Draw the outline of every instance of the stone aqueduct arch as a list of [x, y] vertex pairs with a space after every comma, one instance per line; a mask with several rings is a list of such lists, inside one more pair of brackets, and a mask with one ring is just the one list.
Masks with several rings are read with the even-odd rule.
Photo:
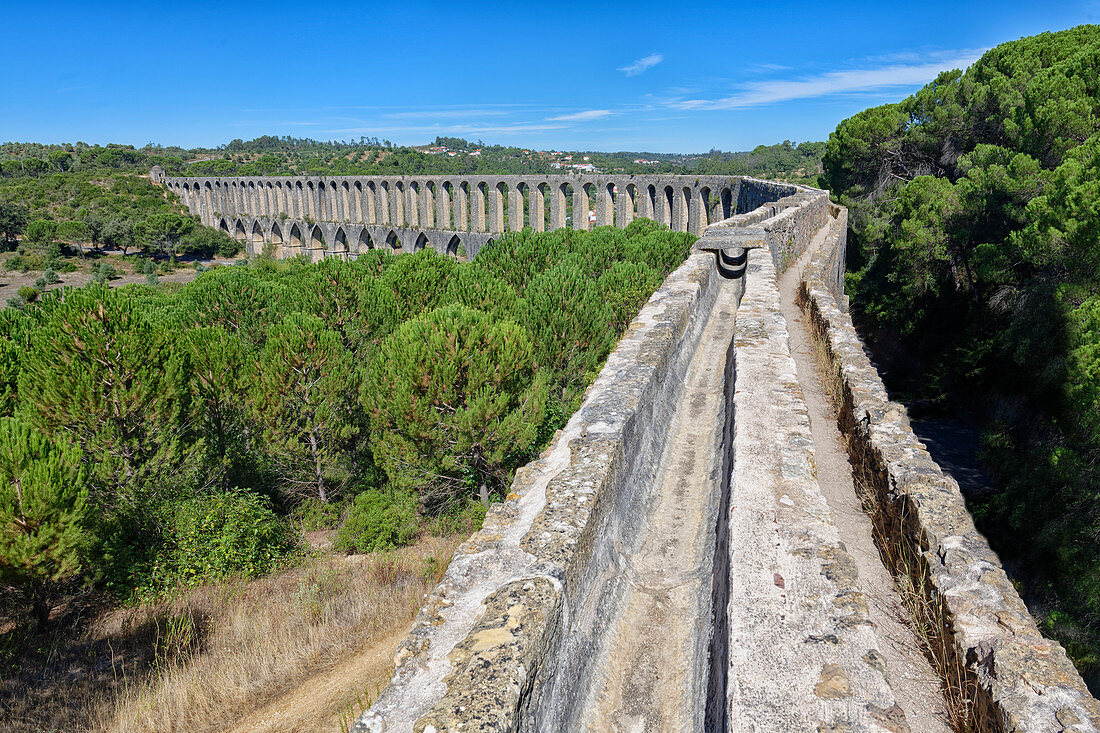
[[376, 246], [393, 251], [414, 251], [428, 246], [443, 255], [472, 257], [498, 234], [529, 227], [537, 231], [567, 227], [582, 230], [598, 226], [626, 227], [637, 218], [652, 218], [669, 228], [701, 235], [708, 225], [755, 207], [769, 184], [761, 181], [742, 188], [739, 176], [607, 175], [477, 176], [361, 176], [197, 178], [166, 176], [161, 169], [153, 169], [152, 178], [174, 192], [207, 225], [220, 228], [243, 243], [250, 254], [257, 254], [270, 244], [276, 256], [353, 257]]

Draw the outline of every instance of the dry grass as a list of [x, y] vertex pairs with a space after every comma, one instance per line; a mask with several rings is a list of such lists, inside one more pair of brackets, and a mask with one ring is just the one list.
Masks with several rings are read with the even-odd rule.
[[[119, 697], [99, 710], [100, 729], [114, 733], [137, 731], [225, 731], [248, 713], [293, 689], [311, 676], [328, 669], [382, 637], [390, 636], [409, 625], [424, 596], [439, 580], [458, 539], [429, 539], [409, 548], [381, 555], [318, 558], [279, 576], [253, 582], [196, 590], [171, 603], [170, 617], [184, 619], [178, 625], [181, 630], [162, 639], [167, 661], [150, 681], [127, 687]], [[196, 625], [185, 619], [208, 619]]]
[[[7, 694], [0, 696], [0, 729], [7, 731], [184, 731], [193, 732], [230, 730], [251, 715], [279, 705], [279, 718], [298, 722], [280, 725], [270, 730], [338, 730], [341, 718], [352, 719], [371, 702], [392, 671], [392, 653], [425, 596], [439, 580], [460, 537], [422, 539], [417, 545], [389, 553], [357, 556], [318, 554], [299, 566], [270, 577], [251, 581], [233, 581], [184, 591], [171, 600], [106, 611], [86, 623], [68, 627], [68, 638], [36, 639], [37, 650], [25, 670], [0, 676]], [[307, 704], [294, 711], [296, 692], [301, 685]]]

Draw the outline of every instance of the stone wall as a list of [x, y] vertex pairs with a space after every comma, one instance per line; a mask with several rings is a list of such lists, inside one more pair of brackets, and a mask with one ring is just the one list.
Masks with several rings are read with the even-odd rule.
[[568, 618], [576, 612], [581, 583], [597, 550], [596, 535], [620, 500], [633, 470], [644, 470], [660, 431], [654, 429], [677, 381], [665, 378], [690, 353], [701, 316], [712, 300], [717, 278], [712, 254], [699, 251], [670, 276], [649, 301], [608, 360], [581, 407], [541, 458], [518, 471], [506, 502], [492, 506], [482, 529], [460, 547], [440, 586], [433, 592], [398, 653], [396, 675], [369, 711], [355, 724], [354, 731], [454, 730], [459, 720], [472, 730], [517, 731], [539, 693], [533, 689], [550, 657], [560, 652]]
[[839, 394], [839, 420], [858, 478], [862, 480], [872, 511], [880, 552], [897, 575], [908, 578], [935, 648], [944, 652], [938, 659], [941, 673], [958, 678], [964, 690], [974, 731], [1095, 731], [1100, 729], [1100, 703], [1093, 699], [1059, 643], [1044, 638], [984, 537], [976, 530], [956, 481], [942, 472], [912, 431], [904, 406], [890, 400], [879, 375], [865, 353], [850, 318], [836, 300], [842, 288], [842, 264], [846, 212], [834, 206], [827, 245], [815, 253], [802, 274], [800, 300], [827, 361], [826, 368]]

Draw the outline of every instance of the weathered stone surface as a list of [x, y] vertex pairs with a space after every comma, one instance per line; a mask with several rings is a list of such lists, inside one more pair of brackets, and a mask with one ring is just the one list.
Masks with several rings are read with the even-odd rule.
[[879, 501], [879, 525], [888, 529], [887, 540], [897, 555], [908, 558], [916, 587], [925, 589], [928, 607], [942, 609], [944, 629], [950, 629], [949, 644], [972, 686], [972, 705], [977, 729], [1001, 731], [1097, 731], [1100, 727], [1100, 705], [1090, 694], [1060, 645], [1042, 636], [984, 537], [976, 530], [955, 481], [944, 475], [912, 431], [903, 405], [891, 402], [878, 374], [867, 357], [840, 297], [843, 289], [843, 253], [847, 211], [831, 207], [831, 233], [804, 272], [800, 298], [843, 390], [843, 405], [839, 419], [858, 469], [862, 469]]
[[[905, 730], [905, 719], [896, 703], [852, 558], [844, 548], [817, 480], [809, 417], [791, 353], [787, 327], [781, 311], [776, 269], [793, 250], [781, 239], [781, 249], [750, 249], [746, 287], [736, 318], [733, 472], [729, 509], [729, 664], [727, 698], [729, 731], [872, 731]], [[794, 216], [819, 217], [817, 204], [792, 209]], [[801, 228], [789, 222], [784, 227], [796, 232]]]

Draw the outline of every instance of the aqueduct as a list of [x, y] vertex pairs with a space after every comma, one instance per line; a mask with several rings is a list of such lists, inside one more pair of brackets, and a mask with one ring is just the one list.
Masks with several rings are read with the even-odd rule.
[[[354, 256], [365, 244], [398, 251], [424, 247], [472, 257], [491, 237], [523, 227], [625, 225], [640, 215], [701, 235], [688, 258], [650, 298], [609, 357], [578, 410], [539, 459], [518, 470], [505, 501], [492, 505], [483, 524], [459, 549], [396, 652], [394, 678], [350, 729], [356, 733], [689, 731], [847, 733], [1047, 732], [1100, 733], [1100, 708], [1061, 646], [1043, 635], [967, 510], [957, 482], [939, 467], [913, 432], [904, 407], [890, 400], [854, 329], [843, 290], [848, 213], [820, 190], [747, 178], [643, 177], [168, 178], [154, 171], [207, 224], [223, 227], [256, 250], [269, 242], [285, 255]], [[899, 651], [895, 612], [922, 626], [925, 641]], [[837, 489], [837, 470], [863, 486]], [[830, 451], [844, 455], [840, 468], [829, 463]]]
[[529, 227], [536, 232], [561, 228], [586, 229], [596, 226], [625, 227], [636, 218], [650, 218], [675, 230], [701, 234], [710, 223], [727, 218], [737, 211], [755, 208], [765, 193], [759, 186], [742, 188], [740, 176], [634, 176], [576, 175], [468, 177], [455, 176], [219, 177], [168, 177], [158, 167], [152, 171], [152, 179], [170, 189], [205, 225], [219, 228], [243, 243], [248, 253], [257, 255], [266, 244], [277, 257], [304, 254], [315, 260], [328, 256], [349, 257], [372, 247], [407, 252], [429, 247], [441, 254], [471, 258], [496, 235]]

